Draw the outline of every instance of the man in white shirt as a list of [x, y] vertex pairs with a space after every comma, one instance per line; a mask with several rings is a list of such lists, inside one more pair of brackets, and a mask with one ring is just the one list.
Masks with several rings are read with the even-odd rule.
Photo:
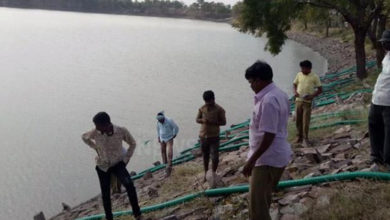
[[[161, 150], [162, 158], [164, 164], [167, 164], [166, 173], [166, 177], [170, 176], [172, 169], [173, 147], [174, 139], [177, 135], [179, 131], [179, 129], [176, 123], [171, 119], [165, 116], [163, 112], [161, 112], [157, 114], [156, 118], [158, 122], [157, 123], [157, 130], [158, 142], [159, 142], [161, 146]], [[168, 158], [167, 155], [167, 146], [168, 148]]]
[[371, 147], [371, 156], [372, 162], [380, 164], [384, 164], [390, 170], [390, 52], [390, 30], [385, 30], [380, 41], [382, 44], [383, 48], [386, 52], [386, 56], [384, 58], [382, 62], [382, 71], [379, 75], [377, 79], [373, 93], [372, 102], [370, 109], [369, 116], [369, 131]]
[[[131, 178], [126, 168], [127, 165], [134, 152], [136, 145], [135, 140], [126, 128], [117, 126], [111, 123], [109, 115], [105, 112], [100, 112], [94, 116], [93, 121], [95, 125], [95, 129], [85, 133], [81, 136], [83, 141], [97, 152], [96, 163], [96, 169], [99, 179], [101, 189], [103, 204], [105, 212], [105, 216], [107, 220], [113, 220], [113, 216], [111, 204], [110, 191], [110, 179], [112, 174], [115, 175], [126, 189], [134, 215], [137, 220], [141, 220], [141, 213], [135, 188]], [[122, 143], [124, 140], [129, 146], [129, 147], [124, 155]]]

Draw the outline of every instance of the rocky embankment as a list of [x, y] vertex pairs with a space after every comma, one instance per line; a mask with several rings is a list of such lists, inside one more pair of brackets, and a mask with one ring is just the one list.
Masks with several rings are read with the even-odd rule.
[[[377, 171], [378, 167], [371, 165], [369, 159], [369, 139], [365, 124], [344, 125], [313, 130], [310, 146], [293, 145], [294, 154], [293, 160], [286, 169], [281, 180], [287, 180], [307, 178], [328, 174], [336, 174], [341, 172], [360, 171]], [[201, 153], [198, 148], [191, 152], [196, 158], [192, 161], [175, 166], [172, 175], [166, 179], [164, 170], [148, 173], [142, 178], [135, 181], [141, 207], [152, 205], [177, 198], [184, 195], [209, 189], [209, 183], [202, 181], [203, 177]], [[145, 219], [191, 219], [195, 220], [208, 219], [248, 219], [248, 193], [242, 193], [216, 197], [203, 197], [184, 204], [145, 214]], [[345, 183], [339, 182], [330, 182], [314, 185], [309, 185], [289, 188], [281, 190], [274, 195], [271, 209], [272, 219], [290, 220], [295, 219], [311, 219], [306, 216], [313, 210], [324, 209], [331, 204], [332, 197], [340, 192], [340, 187]], [[352, 46], [330, 39], [320, 39], [310, 35], [295, 33], [289, 33], [290, 38], [314, 49], [328, 59], [331, 72], [347, 67], [353, 66], [354, 59]], [[218, 172], [218, 187], [234, 186], [248, 183], [241, 173], [247, 154], [248, 146], [244, 144], [239, 149], [220, 153], [220, 164]], [[364, 118], [367, 111], [367, 104], [370, 97], [370, 93], [354, 93], [346, 99], [338, 99], [335, 103], [316, 108], [313, 112], [313, 116], [322, 116], [329, 113], [352, 112], [339, 116], [341, 119], [349, 119], [358, 112], [357, 117]], [[103, 208], [99, 196], [95, 197], [77, 206], [69, 208], [50, 219], [54, 220], [66, 220], [96, 214], [103, 213]], [[130, 210], [126, 192], [112, 195], [113, 210]], [[245, 137], [248, 126], [227, 133], [221, 141], [223, 143], [238, 137]], [[245, 143], [249, 140], [245, 138], [231, 144]], [[294, 131], [294, 123], [292, 118], [289, 126]], [[116, 218], [124, 220], [133, 218], [124, 216]], [[332, 120], [325, 117], [324, 124]], [[353, 77], [353, 74], [342, 77]]]

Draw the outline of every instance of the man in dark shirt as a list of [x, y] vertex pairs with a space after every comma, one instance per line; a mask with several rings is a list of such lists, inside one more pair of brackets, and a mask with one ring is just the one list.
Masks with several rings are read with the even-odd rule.
[[220, 126], [226, 125], [226, 120], [225, 111], [222, 107], [215, 103], [215, 96], [213, 91], [209, 90], [204, 92], [203, 97], [205, 104], [199, 109], [198, 114], [196, 120], [197, 123], [201, 124], [200, 132], [199, 135], [202, 153], [203, 154], [204, 170], [205, 172], [204, 177], [204, 181], [206, 181], [206, 176], [208, 169], [209, 165], [210, 155], [211, 153], [212, 165], [212, 188], [216, 187], [215, 186], [216, 171], [218, 166], [219, 160], [219, 155], [218, 151], [219, 145], [219, 140]]

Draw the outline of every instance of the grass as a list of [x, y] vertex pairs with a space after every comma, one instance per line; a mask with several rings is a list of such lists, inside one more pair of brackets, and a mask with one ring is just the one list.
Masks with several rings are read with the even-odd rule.
[[141, 204], [144, 206], [159, 203], [173, 199], [172, 195], [173, 196], [178, 196], [183, 195], [194, 192], [194, 190], [191, 186], [195, 183], [202, 180], [196, 178], [203, 170], [202, 164], [197, 163], [193, 162], [189, 162], [175, 167], [170, 177], [164, 180], [164, 182], [158, 192], [160, 196], [154, 199], [149, 199]]
[[361, 219], [370, 220], [381, 220], [390, 219], [390, 212], [387, 211], [390, 207], [390, 184], [382, 182], [375, 182], [368, 180], [359, 180], [359, 181], [348, 183], [342, 183], [338, 185], [335, 185], [336, 189], [330, 199], [330, 204], [324, 207], [319, 208], [314, 206], [301, 216], [301, 219], [308, 220], [348, 220], [352, 219], [357, 220]]

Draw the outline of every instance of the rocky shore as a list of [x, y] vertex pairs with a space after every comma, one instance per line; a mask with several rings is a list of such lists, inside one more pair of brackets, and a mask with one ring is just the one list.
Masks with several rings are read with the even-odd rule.
[[312, 49], [320, 54], [327, 59], [328, 63], [328, 72], [335, 72], [345, 68], [350, 67], [355, 65], [355, 60], [354, 49], [353, 45], [338, 40], [333, 38], [323, 38], [315, 36], [310, 34], [299, 32], [291, 31], [287, 33], [288, 38], [304, 45]]
[[[293, 145], [294, 158], [283, 174], [282, 180], [308, 178], [328, 174], [336, 174], [341, 172], [360, 171], [376, 171], [382, 168], [369, 164], [369, 139], [365, 123], [356, 125], [344, 125], [313, 130], [310, 146]], [[332, 204], [339, 204], [333, 199], [341, 192], [345, 193], [345, 188], [359, 189], [359, 185], [371, 185], [363, 180], [358, 180], [354, 182], [334, 182], [288, 188], [277, 192], [273, 198], [271, 211], [273, 220], [315, 219], [314, 212], [322, 212], [320, 210], [331, 212]], [[188, 194], [206, 190], [209, 186], [208, 182], [203, 182], [201, 151], [197, 149], [191, 152], [195, 159], [189, 162], [174, 167], [171, 177], [166, 178], [163, 170], [152, 173], [148, 173], [142, 178], [135, 181], [141, 207], [152, 205], [173, 199]], [[248, 219], [248, 193], [243, 193], [209, 198], [203, 197], [184, 204], [145, 214], [145, 219], [155, 220], [160, 219], [168, 220], [179, 219], [204, 220], [213, 219]], [[306, 34], [292, 32], [288, 34], [291, 39], [310, 47], [324, 56], [328, 61], [330, 73], [354, 65], [353, 46], [331, 39], [325, 39]], [[322, 125], [335, 120], [334, 116], [322, 116], [333, 112], [337, 115], [336, 119], [345, 120], [366, 118], [367, 108], [370, 98], [370, 93], [354, 93], [346, 99], [341, 98], [332, 104], [316, 108], [312, 114], [321, 118]], [[242, 168], [245, 162], [248, 149], [247, 145], [243, 144], [239, 149], [220, 153], [220, 166], [218, 172], [218, 187], [239, 185], [248, 183], [241, 173]], [[99, 195], [85, 202], [74, 207], [70, 207], [50, 219], [55, 220], [68, 220], [104, 212]], [[130, 210], [126, 193], [112, 195], [113, 210]], [[228, 133], [227, 137], [220, 142], [224, 143], [233, 137], [243, 137], [248, 128], [244, 127]], [[294, 132], [294, 123], [292, 118], [288, 129]], [[245, 143], [249, 140], [245, 138], [232, 144]], [[131, 219], [133, 217], [126, 216], [116, 218], [122, 220]], [[390, 217], [389, 213], [381, 216]], [[353, 74], [345, 77], [353, 77]], [[314, 123], [319, 122], [313, 119]], [[337, 114], [342, 112], [346, 114]]]

